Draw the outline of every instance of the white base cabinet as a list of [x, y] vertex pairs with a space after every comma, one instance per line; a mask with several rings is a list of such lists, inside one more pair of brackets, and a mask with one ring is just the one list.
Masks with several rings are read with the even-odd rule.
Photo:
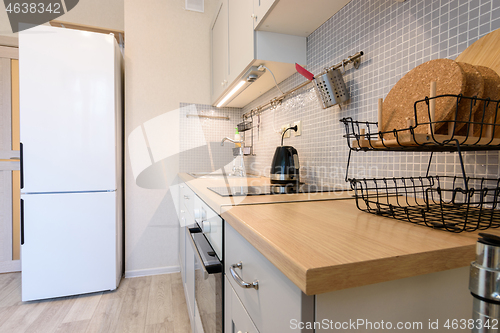
[[396, 331], [419, 332], [445, 332], [452, 331], [468, 332], [472, 330], [453, 329], [454, 322], [459, 326], [469, 324], [468, 320], [472, 318], [472, 297], [468, 289], [469, 277], [469, 267], [455, 269], [375, 284], [316, 295], [316, 332], [327, 332], [349, 330], [354, 330], [358, 332], [387, 332]]
[[[294, 329], [291, 324], [291, 320], [303, 321], [314, 321], [314, 297], [306, 295], [234, 229], [225, 221], [225, 273], [227, 280], [234, 291], [259, 332], [295, 332], [308, 333], [314, 331], [306, 329]], [[231, 272], [232, 264], [241, 263], [241, 268], [233, 268], [234, 273], [247, 283], [258, 283], [258, 288], [243, 288]], [[226, 305], [226, 310], [231, 314], [232, 309], [227, 309], [231, 305]], [[226, 328], [226, 333], [231, 332], [231, 326]]]
[[195, 222], [192, 214], [194, 202], [196, 196], [192, 190], [185, 184], [181, 184], [179, 194], [179, 220], [180, 224], [179, 229], [179, 255], [180, 267], [183, 285], [191, 326], [192, 333], [204, 333], [201, 327], [201, 323], [195, 297], [195, 254], [190, 239], [190, 234], [186, 227], [194, 224]]
[[[225, 221], [225, 257], [226, 293], [231, 294], [226, 296], [226, 333], [233, 333], [240, 320], [244, 323], [243, 314], [237, 307], [241, 304], [257, 330], [261, 332], [325, 332], [355, 330], [361, 332], [372, 332], [402, 330], [424, 332], [436, 332], [453, 331], [464, 325], [468, 328], [472, 315], [472, 297], [468, 291], [469, 275], [469, 267], [454, 269], [402, 279], [342, 290], [311, 296], [307, 296], [261, 254], [233, 228]], [[241, 287], [230, 271], [231, 265], [242, 262], [242, 267], [233, 269], [242, 280], [248, 283], [258, 282], [258, 289]]]
[[243, 332], [248, 333], [257, 333], [259, 332], [252, 321], [231, 285], [226, 276], [225, 281], [225, 312], [224, 316], [225, 320], [225, 333], [239, 333]]

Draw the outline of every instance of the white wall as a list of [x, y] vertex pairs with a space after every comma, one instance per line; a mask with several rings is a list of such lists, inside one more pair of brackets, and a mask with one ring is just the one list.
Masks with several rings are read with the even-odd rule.
[[[209, 27], [212, 21], [218, 0], [205, 0], [205, 12], [201, 13], [184, 10], [185, 0], [125, 0], [125, 35], [126, 123], [125, 139], [127, 144], [126, 155], [126, 235], [125, 268], [127, 276], [166, 272], [178, 270], [178, 223], [171, 192], [168, 188], [178, 171], [178, 156], [174, 155], [159, 161], [155, 161], [154, 152], [149, 148], [150, 157], [144, 145], [144, 157], [147, 163], [156, 163], [155, 175], [148, 179], [164, 189], [149, 189], [138, 185], [132, 171], [129, 136], [135, 130], [146, 143], [153, 140], [146, 128], [154, 122], [146, 123], [154, 118], [164, 120], [175, 114], [181, 102], [187, 103], [210, 104], [210, 96]], [[173, 122], [158, 129], [163, 139], [160, 149], [168, 149], [168, 145], [177, 145], [179, 139], [178, 122]]]
[[[108, 0], [104, 1], [100, 0], [80, 0], [79, 2], [72, 10], [56, 19], [57, 20], [111, 29], [124, 30], [124, 0]], [[13, 36], [17, 36], [17, 33], [13, 35], [6, 11], [4, 1], [0, 1], [0, 35]]]

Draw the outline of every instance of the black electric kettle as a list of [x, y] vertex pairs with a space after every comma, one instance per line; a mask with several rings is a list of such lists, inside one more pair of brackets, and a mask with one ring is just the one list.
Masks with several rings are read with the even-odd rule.
[[284, 130], [281, 139], [281, 146], [277, 147], [273, 158], [270, 173], [270, 180], [271, 184], [276, 184], [283, 185], [292, 184], [299, 185], [299, 162], [297, 150], [291, 146], [283, 146], [283, 141], [285, 133], [289, 130], [297, 131], [297, 126], [295, 125]]
[[273, 184], [285, 184], [283, 185], [294, 183], [299, 184], [299, 162], [297, 150], [291, 146], [280, 146], [276, 148], [276, 150], [272, 162], [270, 174], [270, 182]]

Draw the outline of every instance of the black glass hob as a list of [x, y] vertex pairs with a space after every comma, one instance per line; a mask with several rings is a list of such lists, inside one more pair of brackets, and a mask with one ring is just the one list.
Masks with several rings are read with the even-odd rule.
[[327, 192], [344, 191], [346, 190], [336, 187], [320, 186], [312, 184], [306, 184], [294, 185], [291, 184], [287, 185], [277, 185], [255, 186], [235, 186], [213, 187], [208, 187], [208, 189], [223, 197], [234, 196], [249, 196], [262, 195], [285, 194], [315, 193], [318, 192]]

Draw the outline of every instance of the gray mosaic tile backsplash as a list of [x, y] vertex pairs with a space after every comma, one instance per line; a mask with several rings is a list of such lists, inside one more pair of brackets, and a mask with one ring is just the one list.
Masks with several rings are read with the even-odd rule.
[[[348, 154], [348, 149], [340, 118], [351, 117], [356, 120], [377, 121], [377, 98], [384, 98], [397, 81], [411, 69], [431, 59], [444, 58], [454, 59], [477, 39], [500, 27], [500, 0], [448, 0], [430, 1], [408, 0], [402, 3], [391, 0], [353, 0], [307, 38], [307, 68], [311, 73], [317, 74], [359, 51], [364, 52], [359, 70], [347, 65], [344, 79], [352, 98], [340, 108], [336, 106], [323, 110], [312, 85], [308, 85], [283, 101], [282, 105], [265, 111], [258, 117], [253, 118], [254, 156], [244, 158], [247, 172], [267, 176], [276, 146], [280, 145], [281, 136], [274, 132], [285, 124], [302, 121], [302, 136], [285, 138], [284, 144], [293, 146], [298, 150], [301, 167], [301, 180], [305, 182], [340, 187], [348, 186], [344, 181]], [[429, 153], [399, 152], [353, 152], [349, 177], [392, 177], [425, 175], [429, 159]], [[242, 121], [241, 115], [279, 95], [277, 89], [273, 88], [242, 109], [228, 108], [218, 108], [202, 105], [196, 105], [199, 114], [230, 115], [231, 120], [200, 119], [206, 139], [212, 142], [209, 147], [215, 147], [225, 135], [233, 138], [235, 125]], [[500, 177], [499, 151], [487, 152], [464, 152], [465, 168], [468, 176]], [[461, 175], [461, 169], [457, 153], [436, 153], [429, 173], [434, 174]], [[199, 152], [194, 151], [181, 157], [180, 172], [214, 171], [214, 163], [197, 157]], [[306, 80], [300, 74], [295, 74], [279, 84], [282, 91], [288, 91]], [[187, 117], [181, 121], [181, 135], [188, 140], [192, 125]], [[231, 159], [229, 149], [213, 154], [212, 158]], [[246, 146], [250, 145], [250, 130], [246, 134]]]
[[[358, 70], [348, 64], [344, 78], [352, 99], [341, 107], [335, 106], [323, 110], [311, 84], [285, 100], [281, 106], [264, 111], [260, 116], [260, 125], [254, 129], [254, 149], [256, 156], [246, 158], [247, 172], [267, 175], [275, 148], [280, 144], [280, 136], [274, 132], [273, 123], [276, 129], [285, 124], [302, 120], [302, 136], [285, 139], [284, 144], [293, 146], [298, 150], [301, 167], [301, 181], [325, 185], [344, 186], [344, 182], [348, 151], [343, 125], [338, 120], [344, 117], [351, 117], [356, 120], [377, 121], [377, 98], [384, 98], [397, 81], [411, 69], [431, 59], [444, 58], [454, 59], [471, 44], [484, 35], [500, 27], [500, 0], [486, 1], [447, 0], [429, 1], [406, 0], [403, 4], [392, 0], [353, 0], [307, 38], [307, 69], [315, 75], [359, 51], [365, 52]], [[429, 159], [429, 153], [397, 152], [353, 152], [349, 177], [392, 177], [425, 175]], [[478, 176], [499, 177], [498, 151], [488, 152], [464, 152], [465, 168], [468, 176]], [[461, 175], [461, 170], [457, 153], [439, 153], [434, 155], [430, 174]], [[247, 112], [279, 95], [275, 87], [245, 107], [243, 111]], [[279, 84], [283, 91], [289, 90], [306, 80], [302, 76], [295, 74]], [[254, 124], [259, 124], [258, 118], [254, 116]]]
[[[234, 138], [235, 129], [241, 120], [242, 109], [236, 108], [218, 108], [208, 105], [181, 103], [180, 106], [181, 113], [180, 118], [180, 151], [182, 152], [179, 156], [179, 168], [180, 172], [209, 172], [216, 171], [233, 160], [233, 154], [231, 148], [235, 145], [227, 143], [221, 147], [221, 140], [226, 137]], [[200, 136], [204, 136], [207, 145], [192, 149], [188, 148], [193, 146], [190, 141], [199, 142]], [[209, 116], [214, 118], [198, 117], [198, 116]], [[227, 117], [230, 119], [217, 118], [215, 117]]]

